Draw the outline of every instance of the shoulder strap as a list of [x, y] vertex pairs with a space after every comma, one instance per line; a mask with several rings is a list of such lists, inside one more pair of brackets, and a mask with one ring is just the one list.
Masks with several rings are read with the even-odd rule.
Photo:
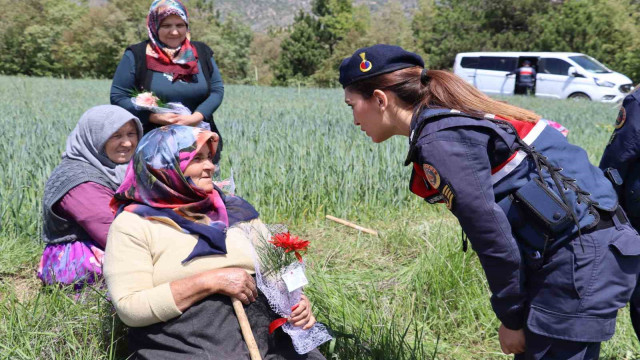
[[150, 89], [152, 75], [150, 70], [147, 69], [146, 62], [146, 48], [148, 41], [146, 40], [139, 43], [130, 46], [125, 50], [131, 50], [134, 56], [135, 66], [135, 86], [137, 90], [142, 91]]
[[464, 113], [457, 110], [445, 109], [439, 109], [423, 119], [417, 127], [411, 131], [409, 142], [409, 151], [404, 163], [405, 166], [409, 165], [413, 160], [415, 152], [417, 142], [420, 137], [422, 131], [427, 124], [437, 119], [441, 119], [449, 117], [465, 117], [480, 120], [481, 118], [477, 117]]
[[196, 49], [200, 63], [202, 68], [203, 74], [208, 86], [209, 92], [211, 91], [210, 86], [210, 82], [212, 75], [213, 70], [212, 65], [210, 60], [213, 55], [213, 50], [209, 46], [202, 42], [196, 41], [192, 41], [191, 43]]

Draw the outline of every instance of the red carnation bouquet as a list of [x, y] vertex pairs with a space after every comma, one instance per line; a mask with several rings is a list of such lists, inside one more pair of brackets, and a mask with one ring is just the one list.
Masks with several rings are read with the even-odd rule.
[[317, 323], [307, 331], [296, 327], [287, 322], [294, 306], [299, 303], [303, 292], [301, 288], [309, 283], [305, 275], [305, 263], [302, 256], [307, 252], [310, 242], [291, 235], [288, 231], [275, 234], [269, 239], [262, 239], [256, 247], [258, 258], [255, 265], [256, 269], [256, 282], [259, 289], [265, 294], [271, 308], [282, 317], [272, 322], [269, 328], [270, 333], [281, 327], [283, 331], [290, 335], [295, 349], [300, 354], [305, 354], [327, 341], [332, 339], [324, 325]]

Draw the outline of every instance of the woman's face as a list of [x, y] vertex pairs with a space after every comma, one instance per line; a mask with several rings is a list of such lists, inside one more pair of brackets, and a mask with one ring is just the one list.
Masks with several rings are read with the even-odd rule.
[[186, 38], [187, 30], [187, 25], [179, 16], [175, 15], [170, 15], [163, 20], [160, 24], [158, 31], [158, 36], [161, 42], [168, 46], [170, 48], [176, 48], [180, 46]]
[[134, 153], [136, 147], [138, 143], [138, 133], [137, 128], [133, 120], [131, 120], [121, 127], [108, 139], [104, 146], [104, 150], [108, 158], [115, 163], [120, 164], [129, 162]]
[[381, 104], [380, 97], [373, 95], [368, 100], [358, 93], [345, 88], [345, 103], [352, 108], [355, 125], [360, 127], [375, 143], [383, 142], [395, 134], [394, 128], [388, 119], [384, 116], [386, 104]]
[[202, 146], [201, 148], [192, 160], [188, 164], [183, 173], [185, 177], [190, 177], [195, 185], [207, 192], [213, 191], [213, 184], [212, 175], [215, 169], [215, 165], [213, 163], [213, 156], [210, 151], [209, 146]]

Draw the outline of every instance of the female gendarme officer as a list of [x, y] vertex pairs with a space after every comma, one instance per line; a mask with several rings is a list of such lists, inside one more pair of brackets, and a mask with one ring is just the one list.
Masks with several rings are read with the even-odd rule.
[[414, 163], [410, 189], [430, 203], [444, 202], [458, 219], [478, 255], [492, 292], [491, 303], [501, 323], [499, 337], [503, 352], [519, 354], [516, 359], [598, 359], [600, 343], [614, 334], [617, 310], [628, 302], [640, 271], [640, 238], [618, 206], [615, 190], [599, 169], [591, 165], [584, 150], [567, 142], [562, 134], [549, 126], [532, 112], [493, 100], [447, 71], [425, 70], [421, 57], [395, 46], [376, 45], [356, 51], [340, 65], [340, 81], [345, 89], [345, 101], [353, 110], [354, 122], [376, 142], [382, 142], [394, 135], [409, 136], [410, 148], [406, 164]]
[[[600, 167], [608, 176], [613, 183], [618, 193], [621, 205], [629, 216], [631, 223], [636, 230], [640, 229], [640, 91], [636, 90], [625, 98], [618, 114], [614, 131], [606, 148], [600, 163]], [[636, 334], [640, 339], [640, 287], [638, 287], [632, 296], [631, 318]]]

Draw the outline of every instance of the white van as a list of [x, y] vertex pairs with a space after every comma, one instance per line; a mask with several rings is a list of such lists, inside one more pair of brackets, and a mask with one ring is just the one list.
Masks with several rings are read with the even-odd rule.
[[522, 66], [524, 61], [528, 60], [536, 71], [535, 96], [563, 99], [568, 98], [580, 98], [606, 102], [616, 102], [621, 100], [634, 88], [630, 79], [624, 75], [613, 71], [591, 57], [580, 53], [558, 52], [470, 52], [456, 54], [454, 66], [454, 73], [487, 94], [513, 95], [515, 91], [516, 77], [508, 74]]

